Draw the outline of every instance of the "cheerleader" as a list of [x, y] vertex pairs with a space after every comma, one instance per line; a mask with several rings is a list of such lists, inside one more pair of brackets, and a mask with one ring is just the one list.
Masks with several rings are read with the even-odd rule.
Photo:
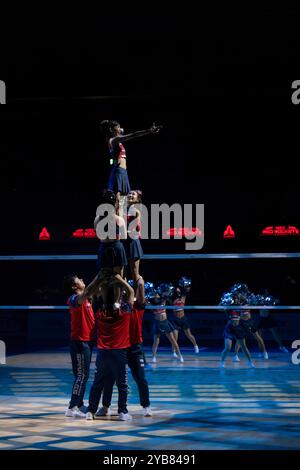
[[113, 165], [109, 178], [108, 185], [108, 189], [113, 190], [117, 196], [117, 201], [120, 201], [120, 197], [128, 194], [131, 190], [127, 170], [127, 157], [123, 142], [143, 136], [151, 134], [155, 134], [159, 132], [162, 126], [156, 126], [154, 123], [150, 129], [138, 131], [128, 134], [124, 134], [124, 130], [116, 120], [103, 120], [100, 125], [100, 128], [105, 137], [106, 141]]
[[[170, 342], [172, 347], [180, 361], [182, 364], [184, 361], [180, 349], [176, 340], [174, 336], [174, 328], [167, 318], [166, 309], [162, 308], [157, 309], [153, 309], [154, 317], [153, 333], [154, 337], [153, 345], [152, 350], [152, 362], [156, 364], [156, 356], [161, 334], [165, 334]], [[166, 299], [164, 299], [162, 295], [157, 292], [153, 292], [152, 294], [147, 296], [149, 301], [153, 305], [166, 305]]]
[[[260, 354], [264, 359], [268, 360], [268, 355], [263, 338], [261, 336], [258, 331], [258, 329], [253, 320], [251, 316], [250, 310], [240, 310], [240, 323], [244, 330], [247, 336], [253, 336], [256, 340], [258, 344], [260, 350]], [[235, 363], [240, 361], [238, 354], [241, 345], [237, 342], [235, 348], [235, 352], [234, 359]]]
[[223, 334], [225, 345], [223, 352], [222, 350], [221, 361], [220, 365], [223, 369], [225, 366], [225, 361], [226, 357], [231, 350], [232, 344], [233, 339], [235, 339], [238, 346], [241, 347], [244, 353], [248, 360], [249, 367], [255, 367], [248, 349], [245, 342], [246, 333], [243, 327], [240, 322], [240, 316], [238, 312], [233, 311], [229, 315], [229, 319], [225, 327]]
[[[185, 303], [187, 294], [191, 291], [191, 281], [184, 277], [182, 277], [179, 282], [179, 287], [177, 287], [173, 296], [172, 302], [174, 306], [173, 315], [172, 323], [175, 328], [173, 334], [178, 343], [179, 330], [182, 330], [193, 345], [195, 353], [198, 354], [199, 350], [195, 337], [192, 335], [189, 323], [185, 315], [184, 308]], [[173, 356], [176, 357], [178, 356], [173, 348]]]
[[[135, 292], [137, 287], [137, 282], [140, 277], [139, 268], [140, 264], [140, 260], [143, 256], [143, 252], [140, 240], [140, 233], [141, 227], [140, 222], [141, 218], [141, 214], [140, 210], [135, 206], [142, 203], [142, 192], [139, 190], [133, 190], [128, 193], [127, 198], [128, 209], [127, 212], [127, 239], [123, 241], [125, 249], [130, 268], [131, 273], [131, 277], [133, 281], [133, 285]], [[134, 228], [131, 228], [130, 225], [135, 220]]]
[[[97, 265], [97, 269], [109, 268], [114, 274], [120, 274], [123, 278], [124, 268], [128, 264], [125, 250], [120, 238], [125, 239], [125, 223], [123, 218], [116, 214], [116, 207], [117, 205], [116, 196], [113, 191], [107, 190], [103, 190], [101, 203], [106, 204], [110, 204], [112, 209], [108, 216], [108, 224], [115, 228], [115, 234], [98, 233], [97, 226], [104, 216], [95, 216], [94, 225], [97, 235], [100, 240], [100, 244], [98, 252]], [[115, 286], [115, 302], [118, 303], [120, 296], [120, 288]]]

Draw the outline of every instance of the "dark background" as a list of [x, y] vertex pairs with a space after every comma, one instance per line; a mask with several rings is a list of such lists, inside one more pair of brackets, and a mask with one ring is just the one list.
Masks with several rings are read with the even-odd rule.
[[[298, 12], [294, 9], [266, 8], [230, 11], [226, 9], [199, 13], [173, 9], [167, 13], [157, 10], [144, 13], [116, 9], [112, 12], [73, 9], [66, 14], [53, 9], [37, 10], [31, 15], [19, 10], [8, 17], [1, 44], [0, 78], [7, 84], [7, 104], [0, 107], [1, 213], [0, 254], [59, 253], [96, 253], [97, 240], [71, 241], [69, 235], [75, 228], [92, 226], [100, 192], [106, 185], [109, 169], [109, 161], [99, 134], [99, 124], [102, 119], [117, 119], [127, 132], [147, 128], [154, 122], [164, 125], [161, 134], [126, 143], [131, 186], [143, 189], [145, 203], [205, 203], [205, 243], [203, 252], [243, 252], [268, 251], [299, 252], [300, 238], [264, 239], [258, 235], [267, 225], [295, 225], [300, 228], [299, 197], [299, 126], [300, 108], [291, 103], [291, 83], [300, 78], [299, 57]], [[194, 261], [187, 262], [173, 261], [160, 262], [144, 261], [141, 270], [147, 280], [176, 282], [184, 273], [194, 278], [190, 303], [217, 304], [221, 294], [234, 282], [245, 281], [255, 292], [266, 286], [284, 303], [298, 304], [299, 269], [297, 260], [241, 261]], [[62, 304], [61, 279], [66, 272], [75, 270], [89, 281], [95, 272], [93, 263], [42, 263], [1, 262], [2, 304]], [[183, 252], [184, 243], [164, 240], [143, 243], [145, 253]], [[37, 235], [43, 226], [49, 228], [53, 236], [50, 242], [37, 242]], [[230, 223], [238, 235], [235, 240], [222, 240], [223, 232]]]
[[[142, 14], [115, 11], [115, 15], [71, 12], [67, 18], [54, 12], [32, 17], [30, 22], [19, 13], [6, 36], [1, 53], [1, 79], [6, 81], [8, 105], [1, 107], [1, 210], [3, 227], [1, 231], [2, 249], [27, 251], [39, 225], [60, 224], [91, 225], [100, 191], [106, 185], [109, 168], [108, 159], [99, 134], [99, 123], [104, 118], [117, 118], [128, 132], [150, 126], [153, 121], [164, 126], [163, 133], [127, 143], [128, 169], [132, 185], [143, 189], [145, 203], [160, 202], [204, 203], [206, 220], [205, 249], [226, 250], [228, 245], [219, 243], [226, 225], [230, 224], [235, 228], [244, 249], [249, 251], [266, 247], [257, 236], [266, 225], [299, 224], [298, 201], [299, 144], [298, 131], [300, 109], [291, 102], [291, 83], [297, 79], [299, 57], [298, 23], [296, 10], [261, 9], [257, 12], [236, 10], [234, 18], [228, 10], [196, 15], [176, 11], [166, 14], [154, 12]], [[22, 236], [13, 227], [22, 225]], [[286, 247], [298, 248], [298, 243]]]

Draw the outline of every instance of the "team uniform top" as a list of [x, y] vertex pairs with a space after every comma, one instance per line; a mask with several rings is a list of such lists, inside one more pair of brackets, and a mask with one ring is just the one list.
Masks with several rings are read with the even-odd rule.
[[105, 309], [100, 310], [95, 314], [97, 330], [97, 347], [100, 349], [127, 349], [130, 345], [130, 321], [132, 312], [130, 304], [123, 304], [120, 309], [117, 310], [113, 316], [109, 316]]
[[81, 341], [93, 341], [95, 338], [95, 319], [94, 314], [91, 303], [88, 299], [85, 299], [81, 305], [78, 304], [78, 295], [74, 294], [70, 296], [67, 302], [70, 310], [71, 320], [71, 339]]
[[116, 146], [112, 146], [114, 145], [109, 144], [109, 149], [111, 157], [114, 161], [115, 166], [116, 165], [119, 163], [119, 159], [124, 158], [126, 159], [126, 153], [124, 145], [121, 143], [120, 143]]
[[173, 306], [177, 308], [174, 308], [174, 312], [183, 310], [183, 309], [185, 305], [185, 300], [182, 299], [184, 298], [178, 298], [173, 301]]
[[142, 333], [142, 325], [144, 313], [144, 305], [138, 304], [136, 301], [132, 310], [130, 321], [130, 344], [131, 346], [139, 344], [143, 342]]

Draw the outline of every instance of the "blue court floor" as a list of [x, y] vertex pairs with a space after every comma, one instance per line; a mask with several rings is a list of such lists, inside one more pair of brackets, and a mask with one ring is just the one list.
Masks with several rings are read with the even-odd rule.
[[[153, 417], [143, 417], [135, 384], [129, 372], [130, 391], [129, 400], [129, 411], [133, 417], [131, 422], [119, 422], [116, 412], [116, 392], [113, 401], [113, 416], [92, 421], [64, 417], [64, 412], [68, 404], [73, 379], [69, 354], [64, 350], [22, 354], [7, 357], [7, 365], [0, 365], [0, 450], [23, 449], [38, 449], [57, 450], [62, 449], [123, 450], [190, 449], [207, 450], [262, 449], [267, 450], [300, 449], [300, 366], [292, 365], [289, 354], [272, 351], [268, 361], [254, 357], [256, 369], [249, 369], [241, 355], [241, 363], [233, 363], [232, 356], [228, 357], [225, 370], [219, 367], [219, 351], [202, 350], [197, 356], [189, 349], [183, 350], [185, 362], [181, 365], [171, 355], [169, 350], [159, 350], [158, 362], [146, 370], [150, 388], [151, 403], [154, 413]], [[93, 378], [94, 358], [86, 398]], [[149, 362], [151, 353], [146, 351]]]

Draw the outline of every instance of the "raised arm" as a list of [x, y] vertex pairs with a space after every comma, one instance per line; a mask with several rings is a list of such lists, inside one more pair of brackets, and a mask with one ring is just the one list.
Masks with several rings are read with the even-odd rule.
[[113, 146], [117, 145], [128, 140], [134, 139], [140, 137], [151, 134], [155, 134], [159, 132], [161, 130], [162, 126], [156, 126], [154, 123], [151, 128], [144, 130], [134, 132], [129, 134], [121, 135], [114, 137], [110, 139], [110, 144]]
[[84, 292], [77, 297], [77, 301], [78, 305], [81, 305], [84, 301], [86, 299], [91, 298], [95, 295], [99, 293], [99, 289], [102, 285], [106, 283], [108, 275], [112, 275], [105, 270], [102, 269], [92, 281], [85, 289]]
[[114, 274], [113, 276], [113, 280], [109, 283], [110, 285], [114, 284], [118, 285], [126, 291], [128, 298], [128, 302], [132, 304], [133, 304], [134, 300], [134, 291], [132, 287], [122, 278], [120, 274]]
[[142, 277], [140, 277], [137, 282], [136, 299], [137, 303], [142, 306], [144, 306], [146, 302], [145, 299], [144, 281]]

